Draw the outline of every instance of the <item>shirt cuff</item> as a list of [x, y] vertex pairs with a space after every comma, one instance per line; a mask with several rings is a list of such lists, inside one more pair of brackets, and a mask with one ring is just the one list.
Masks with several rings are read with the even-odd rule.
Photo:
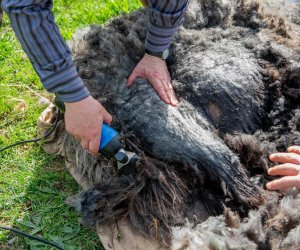
[[84, 85], [83, 81], [79, 76], [75, 66], [73, 63], [71, 65], [56, 72], [45, 77], [42, 77], [39, 71], [36, 67], [36, 69], [45, 88], [51, 93], [55, 93], [57, 97], [60, 101], [67, 102], [76, 102], [84, 99], [90, 95], [89, 91]]
[[169, 46], [174, 34], [178, 30], [179, 26], [175, 27], [163, 27], [153, 24], [150, 20], [148, 27], [147, 35], [146, 39], [145, 48], [153, 52], [161, 52], [167, 49]]

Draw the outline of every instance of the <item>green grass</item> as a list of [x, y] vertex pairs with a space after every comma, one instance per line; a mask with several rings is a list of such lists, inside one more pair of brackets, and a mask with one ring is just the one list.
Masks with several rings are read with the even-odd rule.
[[[49, 156], [42, 151], [39, 145], [31, 145], [17, 146], [0, 154], [0, 225], [13, 226], [35, 235], [44, 237], [47, 239], [61, 243], [67, 249], [102, 249], [98, 236], [94, 232], [79, 225], [78, 214], [64, 203], [65, 198], [80, 191], [77, 184], [65, 169], [63, 161], [60, 157]], [[38, 104], [42, 96], [52, 101], [53, 97], [44, 90], [35, 72], [12, 31], [8, 18], [5, 14], [0, 33], [0, 149], [6, 145], [16, 141], [32, 138], [36, 135], [36, 121], [42, 111], [46, 108], [46, 104]], [[75, 30], [90, 24], [103, 24], [106, 20], [123, 12], [128, 12], [141, 6], [138, 0], [125, 0], [121, 1], [113, 0], [87, 0], [83, 1], [75, 0], [55, 0], [53, 9], [56, 20], [65, 39], [70, 39]], [[0, 250], [8, 246], [12, 249], [51, 249], [39, 243], [0, 230]]]

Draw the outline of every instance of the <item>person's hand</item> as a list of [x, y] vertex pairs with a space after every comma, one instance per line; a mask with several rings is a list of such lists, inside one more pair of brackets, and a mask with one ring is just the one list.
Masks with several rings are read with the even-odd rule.
[[101, 133], [103, 121], [110, 125], [112, 120], [111, 116], [100, 103], [90, 96], [80, 101], [72, 103], [65, 103], [66, 109], [65, 114], [65, 118], [66, 130], [77, 139], [80, 141], [82, 148], [89, 151], [95, 155], [98, 154], [99, 144], [100, 146]]
[[170, 75], [165, 61], [162, 59], [146, 54], [145, 54], [141, 61], [137, 65], [133, 71], [128, 79], [127, 87], [131, 86], [136, 78], [140, 77], [144, 78], [149, 81], [152, 86], [162, 101], [163, 101], [167, 104], [172, 104], [170, 105], [175, 106], [179, 103], [176, 97], [171, 81]]
[[300, 146], [292, 146], [288, 148], [288, 153], [275, 153], [270, 155], [270, 160], [274, 162], [284, 163], [268, 169], [268, 175], [279, 175], [286, 176], [279, 179], [271, 181], [272, 182], [267, 183], [267, 189], [272, 190], [284, 190], [288, 188], [295, 187], [300, 188]]

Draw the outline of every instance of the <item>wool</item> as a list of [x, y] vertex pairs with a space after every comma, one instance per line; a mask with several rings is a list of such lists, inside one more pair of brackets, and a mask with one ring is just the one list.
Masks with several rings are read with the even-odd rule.
[[76, 169], [82, 177], [88, 180], [88, 189], [74, 198], [71, 203], [82, 215], [82, 223], [90, 227], [127, 217], [137, 232], [161, 241], [175, 249], [262, 249], [281, 248], [292, 245], [299, 226], [299, 217], [295, 211], [300, 204], [299, 197], [294, 195], [283, 198], [280, 193], [265, 191], [264, 184], [273, 178], [268, 176], [266, 172], [271, 163], [266, 160], [269, 153], [285, 149], [288, 145], [299, 144], [300, 111], [299, 102], [299, 84], [300, 74], [297, 21], [287, 19], [284, 12], [281, 17], [267, 13], [258, 1], [193, 0], [182, 27], [174, 37], [171, 47], [171, 56], [167, 63], [180, 104], [176, 108], [163, 104], [147, 80], [138, 78], [130, 89], [124, 87], [131, 72], [143, 55], [148, 15], [144, 9], [114, 19], [103, 26], [91, 26], [77, 32], [70, 44], [79, 74], [92, 94], [113, 116], [113, 126], [120, 132], [126, 145], [126, 149], [137, 153], [140, 157], [135, 170], [130, 175], [118, 174], [115, 161], [92, 156], [81, 148], [79, 142], [69, 134], [65, 134], [61, 153], [67, 161], [76, 160]]
[[299, 249], [300, 244], [299, 239], [299, 202], [300, 195], [290, 193], [280, 201], [272, 199], [262, 206], [257, 210], [251, 210], [247, 217], [243, 218], [236, 227], [226, 223], [226, 214], [216, 217], [211, 217], [203, 223], [194, 226], [187, 222], [185, 226], [172, 228], [172, 250], [183, 249]]

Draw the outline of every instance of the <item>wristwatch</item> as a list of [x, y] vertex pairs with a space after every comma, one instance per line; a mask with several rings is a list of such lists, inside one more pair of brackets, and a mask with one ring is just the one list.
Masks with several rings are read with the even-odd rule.
[[166, 60], [168, 58], [169, 54], [169, 49], [167, 49], [161, 52], [153, 52], [147, 49], [145, 49], [145, 53], [152, 56], [157, 57], [161, 59]]

